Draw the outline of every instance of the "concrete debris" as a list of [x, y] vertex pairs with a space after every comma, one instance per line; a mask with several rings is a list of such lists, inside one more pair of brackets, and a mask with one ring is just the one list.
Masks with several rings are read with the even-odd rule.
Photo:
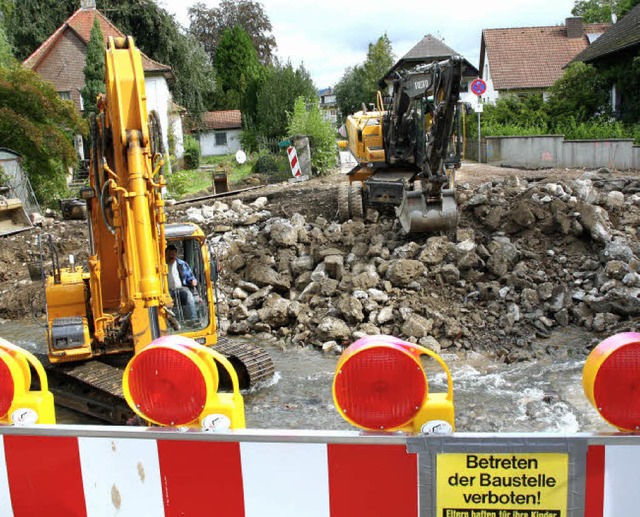
[[[580, 326], [605, 337], [640, 315], [640, 244], [637, 233], [640, 222], [640, 180], [616, 178], [612, 175], [586, 174], [581, 178], [534, 182], [514, 176], [473, 187], [461, 183], [456, 188], [461, 214], [455, 240], [439, 235], [402, 235], [392, 214], [368, 210], [365, 221], [336, 222], [334, 213], [306, 218], [299, 213], [273, 218], [266, 196], [247, 203], [239, 199], [186, 208], [175, 206], [169, 212], [170, 221], [193, 221], [202, 226], [222, 267], [218, 288], [220, 327], [230, 334], [270, 334], [285, 346], [315, 345], [327, 353], [340, 353], [343, 346], [364, 335], [383, 334], [398, 336], [437, 351], [493, 354], [507, 361], [531, 359], [558, 347], [535, 346], [536, 341], [568, 326]], [[22, 237], [4, 240], [0, 253], [3, 303], [0, 307], [0, 317], [14, 318], [30, 313], [38, 282], [33, 282], [33, 290], [18, 289], [25, 278], [4, 265], [30, 262], [26, 249], [36, 249]], [[55, 222], [60, 244], [72, 237], [84, 248], [84, 222]], [[84, 258], [76, 252], [78, 264]]]

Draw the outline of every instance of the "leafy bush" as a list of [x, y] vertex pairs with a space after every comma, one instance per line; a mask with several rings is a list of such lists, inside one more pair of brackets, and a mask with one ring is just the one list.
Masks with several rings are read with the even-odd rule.
[[196, 169], [200, 166], [201, 152], [199, 142], [193, 137], [189, 135], [186, 135], [184, 141], [184, 156], [183, 156], [185, 168], [188, 169]]
[[330, 121], [323, 118], [316, 101], [309, 101], [310, 107], [307, 109], [307, 103], [303, 97], [299, 97], [295, 102], [293, 114], [290, 116], [288, 130], [290, 135], [306, 135], [309, 139], [311, 150], [311, 164], [313, 172], [317, 174], [325, 174], [331, 167], [335, 166], [337, 149], [335, 135], [335, 131]]
[[556, 132], [564, 135], [567, 140], [589, 140], [606, 139], [629, 138], [633, 138], [633, 133], [626, 128], [621, 122], [606, 118], [597, 118], [581, 122], [576, 122], [575, 119], [566, 121], [559, 123], [555, 126]]
[[174, 171], [166, 176], [167, 188], [172, 197], [179, 198], [188, 192], [191, 179], [189, 171], [183, 170], [181, 171]]
[[265, 151], [261, 151], [253, 168], [253, 172], [266, 174], [273, 177], [282, 178], [290, 173], [290, 168], [287, 156], [283, 153], [282, 155], [272, 153]]
[[[573, 67], [552, 89], [553, 93], [549, 101], [544, 103], [541, 95], [536, 94], [520, 97], [514, 95], [498, 99], [495, 104], [485, 104], [481, 122], [481, 136], [527, 136], [561, 134], [568, 140], [588, 140], [622, 138], [633, 138], [636, 143], [640, 142], [640, 125], [629, 124], [613, 119], [601, 103], [601, 90], [595, 94], [586, 94], [582, 97], [576, 97], [572, 88], [566, 85], [576, 84], [577, 78], [583, 77], [590, 70], [580, 67]], [[466, 139], [477, 139], [477, 118], [469, 115], [466, 120]], [[592, 81], [591, 85], [593, 89], [601, 88], [601, 83]], [[584, 98], [584, 103], [580, 105], [580, 98]]]

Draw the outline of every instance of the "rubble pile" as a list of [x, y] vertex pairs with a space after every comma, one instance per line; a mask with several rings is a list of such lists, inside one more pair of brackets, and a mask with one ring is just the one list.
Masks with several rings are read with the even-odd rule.
[[640, 182], [632, 178], [613, 179], [604, 174], [591, 173], [570, 181], [527, 183], [516, 176], [475, 186], [457, 185], [461, 219], [455, 243], [444, 236], [403, 236], [392, 215], [369, 210], [364, 221], [335, 222], [327, 216], [307, 220], [299, 212], [288, 218], [272, 217], [266, 197], [246, 204], [239, 200], [171, 212], [171, 220], [192, 220], [204, 228], [223, 267], [219, 292], [223, 329], [230, 334], [270, 333], [286, 345], [312, 345], [339, 352], [344, 344], [366, 334], [392, 334], [424, 345], [438, 352], [468, 350], [494, 354], [510, 362], [558, 352], [552, 340], [543, 340], [564, 327], [580, 326], [599, 335], [632, 325], [630, 319], [640, 314], [640, 251], [636, 232], [640, 218]]
[[[510, 362], [567, 353], [556, 337], [575, 327], [599, 340], [617, 331], [634, 330], [635, 320], [640, 314], [640, 247], [637, 230], [640, 222], [640, 179], [603, 172], [577, 173], [571, 176], [542, 177], [527, 181], [516, 175], [507, 175], [483, 184], [460, 184], [456, 187], [461, 220], [454, 240], [438, 235], [403, 236], [393, 214], [369, 210], [365, 219], [340, 223], [331, 208], [337, 185], [304, 191], [297, 204], [295, 195], [250, 200], [212, 201], [202, 206], [174, 206], [167, 211], [171, 222], [190, 220], [202, 226], [222, 267], [217, 289], [222, 330], [233, 335], [273, 336], [284, 346], [315, 346], [336, 353], [356, 338], [368, 334], [392, 334], [424, 345], [440, 353], [474, 351]], [[2, 238], [0, 249], [0, 318], [16, 319], [45, 312], [42, 281], [27, 269], [38, 253], [38, 231], [50, 233], [64, 267], [67, 254], [75, 254], [77, 265], [87, 261], [86, 222], [54, 219], [47, 215], [43, 228]], [[570, 353], [586, 354], [593, 341]]]

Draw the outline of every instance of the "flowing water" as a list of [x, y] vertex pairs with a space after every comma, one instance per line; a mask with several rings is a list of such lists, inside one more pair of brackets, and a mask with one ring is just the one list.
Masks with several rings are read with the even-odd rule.
[[[582, 388], [582, 374], [583, 360], [556, 360], [550, 359], [506, 365], [474, 354], [471, 359], [452, 355], [443, 356], [452, 372], [457, 430], [471, 432], [609, 432], [615, 430], [604, 421], [586, 400]], [[247, 427], [258, 428], [349, 430], [353, 428], [343, 420], [334, 408], [331, 389], [337, 358], [310, 348], [295, 348], [284, 351], [275, 344], [265, 344], [273, 358], [278, 373], [268, 385], [258, 387], [244, 394]], [[32, 352], [45, 350], [44, 329], [32, 320], [6, 322], [0, 325], [0, 336]], [[430, 392], [446, 391], [446, 376], [434, 361], [426, 359], [425, 364]], [[57, 414], [58, 423], [97, 423], [92, 419], [59, 407]], [[561, 336], [564, 341], [590, 339], [585, 332]]]

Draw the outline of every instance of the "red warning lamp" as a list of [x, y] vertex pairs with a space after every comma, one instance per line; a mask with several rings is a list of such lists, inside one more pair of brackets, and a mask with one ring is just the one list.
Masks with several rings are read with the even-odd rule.
[[[44, 424], [56, 424], [55, 411], [53, 395], [48, 391], [48, 383], [45, 371], [39, 360], [29, 352], [0, 338], [0, 424], [19, 425]], [[31, 365], [38, 377], [40, 385], [40, 390], [31, 390]]]
[[8, 361], [10, 358], [6, 352], [0, 350], [0, 415], [6, 415], [8, 412], [13, 402], [15, 389], [14, 380]]
[[139, 410], [151, 420], [162, 425], [185, 425], [198, 417], [205, 405], [208, 390], [217, 389], [217, 386], [211, 386], [211, 376], [206, 376], [206, 368], [196, 354], [180, 343], [172, 347], [147, 347], [138, 354], [135, 363], [128, 368], [128, 379], [131, 396], [137, 403]]
[[640, 333], [628, 332], [617, 334], [608, 338], [595, 347], [588, 356], [583, 369], [583, 386], [586, 397], [607, 422], [623, 431], [640, 431]]
[[[451, 375], [446, 365], [438, 355], [423, 347], [388, 336], [370, 336], [358, 340], [345, 350], [338, 363], [333, 385], [333, 396], [336, 407], [345, 420], [362, 429], [371, 430], [428, 432], [439, 431], [452, 431], [454, 427], [454, 413]], [[422, 355], [431, 356], [442, 366], [448, 377], [448, 393], [429, 393], [427, 378], [420, 360]]]
[[[128, 364], [123, 377], [123, 390], [128, 404], [139, 416], [155, 424], [165, 426], [186, 426], [212, 429], [244, 427], [244, 407], [236, 373], [232, 366], [224, 356], [185, 336], [161, 336], [134, 356]], [[216, 362], [220, 363], [227, 371], [232, 381], [233, 393], [218, 393], [219, 378]]]

